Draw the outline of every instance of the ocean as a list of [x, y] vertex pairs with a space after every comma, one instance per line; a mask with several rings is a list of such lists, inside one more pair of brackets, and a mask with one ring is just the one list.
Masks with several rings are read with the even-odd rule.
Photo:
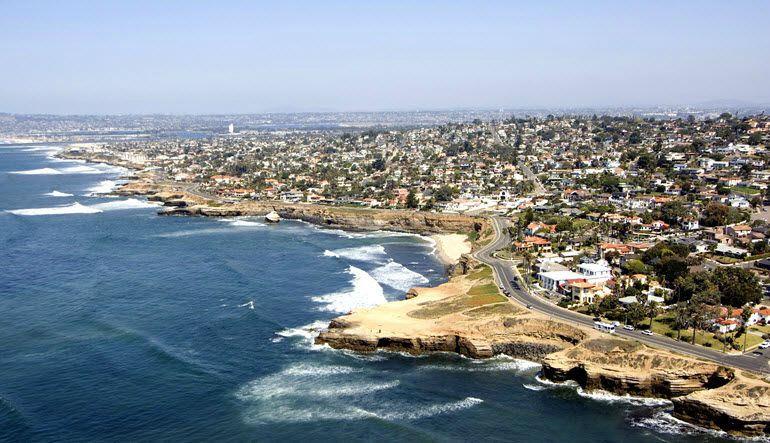
[[445, 269], [433, 254], [433, 242], [420, 236], [390, 233], [348, 233], [290, 221], [270, 226], [257, 219], [221, 219], [156, 216], [157, 207], [139, 198], [99, 196], [117, 185], [125, 171], [109, 166], [54, 159], [56, 146], [0, 145], [0, 441], [460, 441], [683, 442], [724, 441], [725, 436], [696, 429], [671, 418], [669, 403], [584, 393], [574, 386], [539, 382], [537, 364], [506, 358], [475, 361], [447, 353], [416, 357], [386, 352], [364, 355], [313, 345], [314, 332], [348, 309], [400, 299], [410, 286], [438, 284], [446, 280]]

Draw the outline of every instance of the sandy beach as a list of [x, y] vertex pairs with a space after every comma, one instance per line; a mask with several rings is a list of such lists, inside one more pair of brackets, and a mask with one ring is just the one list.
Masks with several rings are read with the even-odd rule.
[[468, 240], [466, 235], [454, 233], [456, 234], [438, 234], [430, 236], [436, 243], [436, 253], [440, 260], [446, 264], [455, 264], [460, 258], [462, 254], [471, 253], [471, 244]]

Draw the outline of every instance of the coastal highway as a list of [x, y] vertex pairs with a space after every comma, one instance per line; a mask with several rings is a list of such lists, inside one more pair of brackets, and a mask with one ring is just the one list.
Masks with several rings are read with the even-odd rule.
[[[509, 246], [511, 240], [507, 228], [507, 219], [500, 217], [491, 217], [490, 220], [494, 228], [495, 234], [494, 240], [474, 254], [476, 258], [492, 267], [499, 285], [510, 291], [510, 298], [515, 302], [554, 319], [590, 328], [595, 327], [592, 317], [562, 308], [542, 298], [530, 293], [522, 287], [518, 289], [514, 288], [510, 281], [516, 280], [516, 274], [511, 263], [496, 258], [492, 255], [495, 251]], [[665, 349], [683, 354], [716, 362], [724, 365], [759, 373], [770, 374], [768, 355], [757, 356], [752, 354], [738, 355], [724, 354], [720, 351], [675, 340], [665, 336], [657, 335], [648, 336], [642, 335], [640, 331], [628, 331], [619, 328], [615, 333], [625, 338], [633, 339], [654, 347]]]

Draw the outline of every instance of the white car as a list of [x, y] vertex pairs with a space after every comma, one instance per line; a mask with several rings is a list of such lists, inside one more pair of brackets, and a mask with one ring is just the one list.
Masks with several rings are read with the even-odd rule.
[[770, 348], [770, 341], [766, 341], [759, 345], [759, 349], [765, 349]]
[[653, 334], [653, 332], [649, 330], [643, 330], [642, 333], [644, 335], [652, 336]]
[[633, 331], [635, 329], [634, 326], [630, 325], [624, 325], [623, 328], [624, 330]]

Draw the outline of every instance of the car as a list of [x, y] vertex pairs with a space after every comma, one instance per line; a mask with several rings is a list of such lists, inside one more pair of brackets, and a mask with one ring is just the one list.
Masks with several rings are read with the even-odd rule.
[[504, 289], [504, 286], [502, 285], [499, 286], [500, 289]]
[[593, 320], [595, 322], [601, 322], [602, 320], [602, 319], [598, 317], [594, 317]]
[[526, 308], [531, 310], [533, 307], [531, 304], [527, 304], [526, 307]]
[[763, 353], [759, 351], [756, 351], [752, 352], [752, 355], [758, 356], [762, 356], [763, 354]]
[[634, 326], [630, 325], [626, 324], [628, 325], [624, 325], [623, 328], [624, 330], [633, 331], [635, 330]]
[[770, 348], [770, 342], [766, 341], [759, 345], [759, 349], [766, 349]]
[[504, 290], [503, 293], [504, 295], [509, 296], [510, 296], [510, 291], [506, 290]]
[[643, 330], [642, 333], [643, 335], [652, 336], [653, 334], [653, 332], [649, 330]]

